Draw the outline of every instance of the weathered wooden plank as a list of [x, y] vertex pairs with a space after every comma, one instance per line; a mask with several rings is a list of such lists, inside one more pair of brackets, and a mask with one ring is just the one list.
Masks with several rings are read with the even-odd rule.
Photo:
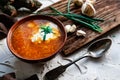
[[[62, 51], [65, 55], [71, 54], [75, 51], [79, 49], [79, 48], [83, 46], [89, 42], [102, 35], [112, 29], [116, 27], [120, 24], [120, 0], [97, 0], [96, 4], [95, 5], [95, 6], [97, 13], [95, 17], [97, 17], [101, 18], [105, 20], [104, 22], [99, 24], [103, 30], [101, 33], [98, 33], [93, 31], [88, 28], [84, 27], [79, 24], [76, 25], [80, 27], [77, 29], [81, 29], [84, 30], [87, 34], [87, 36], [85, 37], [78, 37], [74, 34], [76, 33], [68, 34], [68, 37], [65, 45]], [[67, 0], [63, 0], [61, 1], [60, 1], [52, 5], [51, 6], [57, 9], [62, 12], [66, 12], [67, 6]], [[62, 21], [64, 25], [69, 24], [73, 24], [73, 22], [63, 17], [55, 17]], [[72, 3], [71, 6], [71, 12], [78, 14], [82, 13], [81, 12], [81, 9], [80, 8], [76, 8]], [[50, 7], [48, 7], [40, 11], [43, 12], [49, 13], [52, 11], [48, 8]]]

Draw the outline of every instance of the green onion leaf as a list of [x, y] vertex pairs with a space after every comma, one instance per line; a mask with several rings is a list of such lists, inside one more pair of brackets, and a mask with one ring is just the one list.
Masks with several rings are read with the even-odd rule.
[[46, 35], [53, 32], [51, 27], [49, 26], [48, 26], [43, 25], [39, 27], [43, 30], [40, 32], [44, 32], [43, 41], [47, 40], [46, 39]]

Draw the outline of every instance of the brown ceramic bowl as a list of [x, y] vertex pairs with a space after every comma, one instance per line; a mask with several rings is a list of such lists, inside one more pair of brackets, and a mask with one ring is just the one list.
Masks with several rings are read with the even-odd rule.
[[[36, 62], [40, 61], [41, 62], [46, 61], [54, 57], [56, 53], [57, 53], [61, 50], [65, 43], [66, 39], [66, 33], [62, 23], [57, 19], [49, 16], [39, 15], [33, 15], [24, 18], [14, 24], [11, 28], [8, 33], [7, 39], [7, 43], [8, 47], [13, 54], [18, 58], [24, 61], [29, 62]], [[51, 27], [52, 31], [49, 35], [49, 37], [47, 33], [46, 40], [43, 39], [43, 36], [45, 36], [45, 31], [44, 33], [42, 28], [44, 24], [44, 27]], [[34, 36], [39, 35], [36, 37]], [[37, 34], [38, 33], [40, 34]], [[53, 36], [50, 36], [51, 35]]]

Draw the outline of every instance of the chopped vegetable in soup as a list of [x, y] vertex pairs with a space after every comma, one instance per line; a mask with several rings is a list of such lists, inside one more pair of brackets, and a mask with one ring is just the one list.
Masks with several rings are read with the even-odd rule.
[[12, 36], [12, 45], [17, 54], [23, 57], [24, 58], [33, 60], [38, 59], [42, 59], [52, 55], [53, 54], [58, 50], [61, 45], [63, 41], [61, 32], [57, 25], [49, 21], [45, 20], [31, 20], [29, 21], [28, 21], [24, 23], [19, 26], [18, 27], [14, 32]]

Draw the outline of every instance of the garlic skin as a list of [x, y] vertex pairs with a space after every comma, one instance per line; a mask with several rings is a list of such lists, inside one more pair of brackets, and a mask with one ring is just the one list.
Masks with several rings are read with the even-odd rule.
[[86, 2], [88, 2], [94, 5], [96, 2], [96, 0], [86, 0]]
[[96, 13], [96, 11], [93, 5], [94, 4], [88, 3], [90, 2], [85, 2], [82, 7], [81, 9], [82, 13], [83, 14], [91, 17], [95, 15]]
[[86, 32], [85, 32], [82, 30], [77, 30], [76, 35], [79, 36], [84, 36], [85, 37], [86, 36]]
[[74, 33], [77, 27], [75, 27], [77, 26], [73, 24], [71, 27], [71, 25], [67, 25], [66, 24], [65, 29], [67, 33], [71, 32], [72, 33], [73, 31]]
[[76, 5], [81, 7], [82, 6], [84, 1], [82, 0], [73, 0], [73, 3]]

